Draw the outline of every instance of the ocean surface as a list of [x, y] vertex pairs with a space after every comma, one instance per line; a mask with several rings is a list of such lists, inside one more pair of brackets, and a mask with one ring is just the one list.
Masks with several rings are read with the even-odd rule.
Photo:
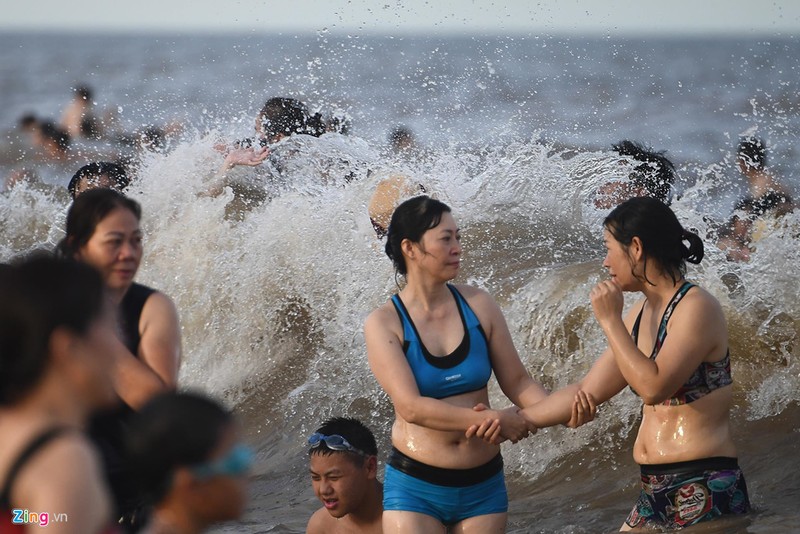
[[[316, 503], [307, 472], [305, 439], [323, 419], [336, 414], [360, 417], [374, 430], [382, 450], [387, 452], [393, 410], [368, 369], [362, 331], [364, 317], [397, 290], [392, 268], [370, 226], [365, 207], [377, 181], [397, 172], [419, 181], [451, 205], [463, 232], [464, 262], [458, 281], [485, 287], [501, 304], [525, 366], [546, 386], [555, 389], [581, 377], [604, 348], [603, 335], [593, 317], [587, 293], [603, 277], [601, 223], [605, 212], [592, 206], [594, 188], [622, 172], [609, 145], [629, 138], [666, 151], [680, 172], [673, 207], [683, 223], [705, 235], [711, 226], [727, 217], [745, 185], [731, 160], [739, 135], [752, 132], [767, 140], [770, 169], [797, 194], [800, 189], [800, 39], [791, 38], [622, 38], [345, 36], [322, 33], [304, 36], [220, 36], [0, 34], [0, 178], [18, 167], [35, 168], [45, 185], [22, 185], [0, 194], [0, 261], [35, 247], [52, 247], [62, 236], [67, 200], [62, 188], [81, 164], [116, 151], [114, 143], [77, 143], [68, 162], [41, 163], [13, 128], [21, 114], [58, 118], [75, 84], [89, 84], [107, 128], [121, 134], [148, 125], [181, 125], [164, 152], [139, 154], [137, 178], [129, 193], [144, 205], [145, 255], [138, 280], [170, 294], [180, 310], [185, 353], [181, 385], [208, 391], [228, 402], [241, 417], [246, 440], [258, 449], [250, 505], [242, 522], [219, 527], [218, 532], [301, 533]], [[705, 261], [689, 269], [689, 277], [718, 296], [728, 318], [735, 387], [734, 432], [755, 510], [747, 519], [703, 528], [698, 532], [777, 533], [800, 531], [798, 460], [800, 456], [800, 364], [798, 360], [800, 221], [796, 213], [758, 243], [750, 263], [732, 263], [708, 240]], [[510, 497], [509, 533], [601, 533], [617, 531], [637, 496], [637, 468], [630, 457], [641, 403], [627, 390], [603, 407], [596, 421], [576, 431], [560, 428], [543, 430], [520, 444], [503, 446]], [[256, 112], [271, 96], [294, 96], [321, 110], [349, 117], [350, 135], [329, 134], [311, 142], [296, 160], [287, 185], [270, 202], [232, 218], [225, 215], [231, 192], [217, 198], [200, 197], [222, 159], [213, 144], [251, 135]], [[413, 129], [422, 148], [413, 158], [394, 157], [387, 149], [387, 132], [400, 123]], [[354, 178], [348, 182], [325, 173], [332, 156]], [[506, 405], [495, 383], [489, 389], [495, 406]]]

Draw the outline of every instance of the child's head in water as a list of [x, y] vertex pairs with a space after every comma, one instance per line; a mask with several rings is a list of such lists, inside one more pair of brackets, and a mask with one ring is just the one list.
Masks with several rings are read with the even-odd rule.
[[[201, 532], [214, 523], [235, 519], [243, 513], [246, 502], [247, 475], [253, 462], [253, 452], [240, 439], [238, 427], [231, 413], [215, 401], [203, 395], [188, 392], [178, 393], [173, 392], [156, 397], [139, 412], [131, 425], [128, 442], [130, 462], [142, 488], [154, 510], [152, 521], [158, 526], [179, 519], [192, 524], [195, 532]], [[189, 528], [182, 524], [174, 527]]]
[[324, 422], [308, 439], [310, 468], [312, 483], [316, 496], [322, 503], [327, 514], [336, 519], [340, 519], [350, 514], [363, 514], [366, 508], [375, 507], [376, 494], [380, 492], [380, 486], [377, 482], [377, 444], [371, 431], [361, 422], [353, 418], [334, 417]]

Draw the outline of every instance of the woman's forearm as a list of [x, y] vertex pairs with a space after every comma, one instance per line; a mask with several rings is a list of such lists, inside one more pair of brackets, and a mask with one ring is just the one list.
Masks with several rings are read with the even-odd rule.
[[495, 410], [477, 412], [471, 408], [465, 408], [449, 404], [440, 400], [427, 397], [418, 397], [417, 399], [407, 402], [400, 406], [396, 406], [399, 415], [406, 422], [434, 430], [447, 431], [463, 431], [473, 425], [478, 425], [485, 420], [491, 418], [500, 418]]
[[561, 424], [565, 424], [570, 420], [572, 413], [572, 408], [575, 401], [575, 396], [579, 389], [578, 383], [567, 386], [550, 394], [545, 398], [523, 409], [518, 413], [526, 420], [539, 428], [549, 427]]

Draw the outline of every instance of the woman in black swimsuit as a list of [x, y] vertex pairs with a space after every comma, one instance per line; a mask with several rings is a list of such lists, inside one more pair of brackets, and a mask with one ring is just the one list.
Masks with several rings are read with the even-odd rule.
[[135, 495], [122, 470], [123, 463], [120, 454], [123, 447], [125, 422], [131, 414], [158, 393], [175, 389], [181, 353], [181, 346], [178, 316], [173, 302], [165, 294], [134, 282], [142, 256], [141, 210], [138, 203], [111, 189], [94, 189], [83, 193], [75, 200], [67, 215], [66, 235], [58, 247], [63, 256], [89, 264], [100, 272], [107, 291], [117, 308], [119, 338], [115, 350], [110, 353], [113, 363], [113, 383], [121, 402], [117, 408], [94, 419], [91, 431], [103, 453], [120, 514], [124, 515], [134, 507]]

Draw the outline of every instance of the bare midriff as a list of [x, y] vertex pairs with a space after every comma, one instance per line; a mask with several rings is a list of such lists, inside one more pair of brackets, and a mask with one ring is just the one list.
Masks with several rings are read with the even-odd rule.
[[[450, 469], [467, 469], [477, 467], [486, 463], [498, 454], [500, 446], [494, 446], [478, 438], [466, 439], [465, 434], [466, 429], [457, 431], [447, 431], [435, 430], [407, 422], [397, 412], [392, 431], [392, 445], [408, 457], [428, 465]], [[440, 400], [452, 405], [471, 409], [478, 403], [489, 405], [487, 388], [441, 399]]]
[[633, 451], [634, 460], [639, 464], [662, 464], [688, 461], [718, 456], [729, 457], [737, 457], [737, 452], [731, 437], [729, 413], [732, 402], [732, 386], [724, 386], [691, 403], [676, 406], [654, 405], [644, 405], [642, 412], [643, 417]]

